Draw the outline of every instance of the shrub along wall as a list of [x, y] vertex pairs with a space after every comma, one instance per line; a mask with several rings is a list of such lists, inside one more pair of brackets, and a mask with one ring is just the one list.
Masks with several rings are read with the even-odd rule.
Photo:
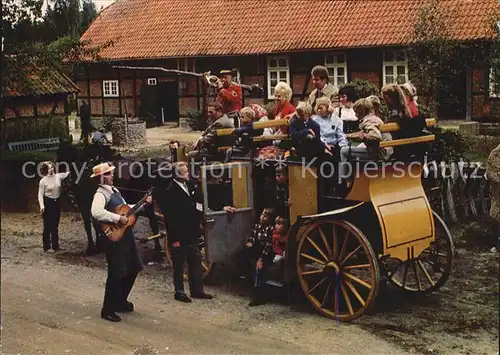
[[51, 137], [60, 137], [65, 138], [69, 137], [69, 130], [68, 119], [66, 115], [51, 115], [49, 116], [42, 116], [26, 118], [12, 118], [6, 119], [2, 122], [3, 140], [4, 143], [8, 142], [28, 140]]

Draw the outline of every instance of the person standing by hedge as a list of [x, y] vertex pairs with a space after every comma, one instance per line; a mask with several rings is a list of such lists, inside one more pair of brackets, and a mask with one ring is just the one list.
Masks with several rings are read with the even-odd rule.
[[62, 180], [68, 177], [70, 173], [69, 172], [61, 173], [55, 173], [55, 167], [53, 162], [44, 162], [42, 166], [41, 172], [44, 177], [39, 181], [38, 200], [43, 220], [43, 246], [44, 252], [54, 252], [59, 250], [59, 240], [58, 229], [61, 211], [60, 203], [61, 185]]
[[91, 124], [90, 120], [91, 116], [90, 113], [90, 108], [87, 102], [83, 101], [81, 106], [80, 107], [80, 113], [81, 127], [82, 131], [80, 140], [83, 140], [84, 145], [87, 145], [89, 137]]

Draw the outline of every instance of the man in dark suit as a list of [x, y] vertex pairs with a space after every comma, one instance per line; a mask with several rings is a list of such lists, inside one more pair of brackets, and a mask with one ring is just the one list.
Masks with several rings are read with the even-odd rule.
[[200, 236], [200, 221], [202, 206], [197, 200], [198, 195], [195, 190], [189, 179], [188, 165], [183, 162], [173, 164], [172, 169], [173, 179], [166, 191], [158, 193], [155, 199], [158, 203], [165, 218], [165, 224], [167, 229], [169, 246], [172, 255], [174, 279], [175, 293], [174, 298], [179, 301], [188, 303], [192, 300], [185, 294], [183, 278], [183, 267], [186, 260], [187, 262], [190, 293], [192, 298], [209, 299], [214, 297], [204, 292], [202, 277], [202, 263], [201, 254], [198, 243], [198, 239]]

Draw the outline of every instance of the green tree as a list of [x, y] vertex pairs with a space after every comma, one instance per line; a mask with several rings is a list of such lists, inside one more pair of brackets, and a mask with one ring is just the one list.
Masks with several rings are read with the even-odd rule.
[[97, 16], [97, 11], [95, 3], [91, 0], [83, 0], [81, 13], [80, 14], [80, 23], [79, 32], [81, 36], [87, 29], [91, 23]]
[[[14, 62], [6, 60], [2, 61], [2, 87], [2, 93], [16, 81], [15, 72], [27, 64], [33, 64], [41, 69], [41, 75], [48, 71], [56, 70], [61, 71], [71, 76], [79, 63], [84, 60], [100, 60], [99, 54], [101, 50], [112, 45], [111, 41], [100, 46], [93, 46], [89, 41], [80, 41], [81, 21], [79, 0], [56, 0], [48, 6], [46, 13], [42, 14], [43, 0], [3, 0], [2, 5], [3, 16], [2, 27], [2, 33], [4, 37], [4, 47], [1, 56], [8, 56], [15, 55], [17, 68], [9, 67]], [[84, 12], [85, 21], [91, 21], [90, 0], [86, 0]], [[15, 82], [20, 87], [30, 84]]]
[[45, 24], [49, 30], [51, 40], [55, 40], [61, 37], [70, 36], [68, 37], [75, 38], [79, 37], [80, 31], [80, 22], [81, 18], [80, 9], [80, 0], [54, 0], [48, 7], [44, 17]]

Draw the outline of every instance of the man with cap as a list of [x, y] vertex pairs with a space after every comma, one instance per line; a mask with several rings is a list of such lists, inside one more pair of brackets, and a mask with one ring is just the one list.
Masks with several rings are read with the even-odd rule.
[[[132, 312], [135, 306], [127, 300], [138, 273], [143, 269], [143, 265], [135, 240], [132, 228], [128, 228], [125, 232], [123, 238], [114, 242], [106, 239], [105, 246], [107, 266], [107, 276], [103, 306], [101, 312], [101, 317], [106, 320], [114, 322], [118, 322], [122, 320], [115, 312]], [[116, 223], [123, 225], [127, 224], [129, 218], [115, 213], [114, 212], [118, 206], [126, 204], [120, 192], [113, 186], [114, 172], [115, 167], [106, 162], [94, 166], [91, 178], [99, 178], [100, 182], [99, 186], [94, 196], [91, 208], [91, 212], [92, 216], [97, 222]], [[151, 196], [147, 196], [146, 203], [150, 204], [152, 200]]]
[[232, 70], [220, 70], [220, 79], [219, 84], [217, 101], [223, 106], [224, 112], [228, 117], [234, 120], [235, 127], [239, 127], [239, 112], [241, 109], [243, 104], [242, 99], [242, 90], [240, 86], [233, 83], [232, 80]]

